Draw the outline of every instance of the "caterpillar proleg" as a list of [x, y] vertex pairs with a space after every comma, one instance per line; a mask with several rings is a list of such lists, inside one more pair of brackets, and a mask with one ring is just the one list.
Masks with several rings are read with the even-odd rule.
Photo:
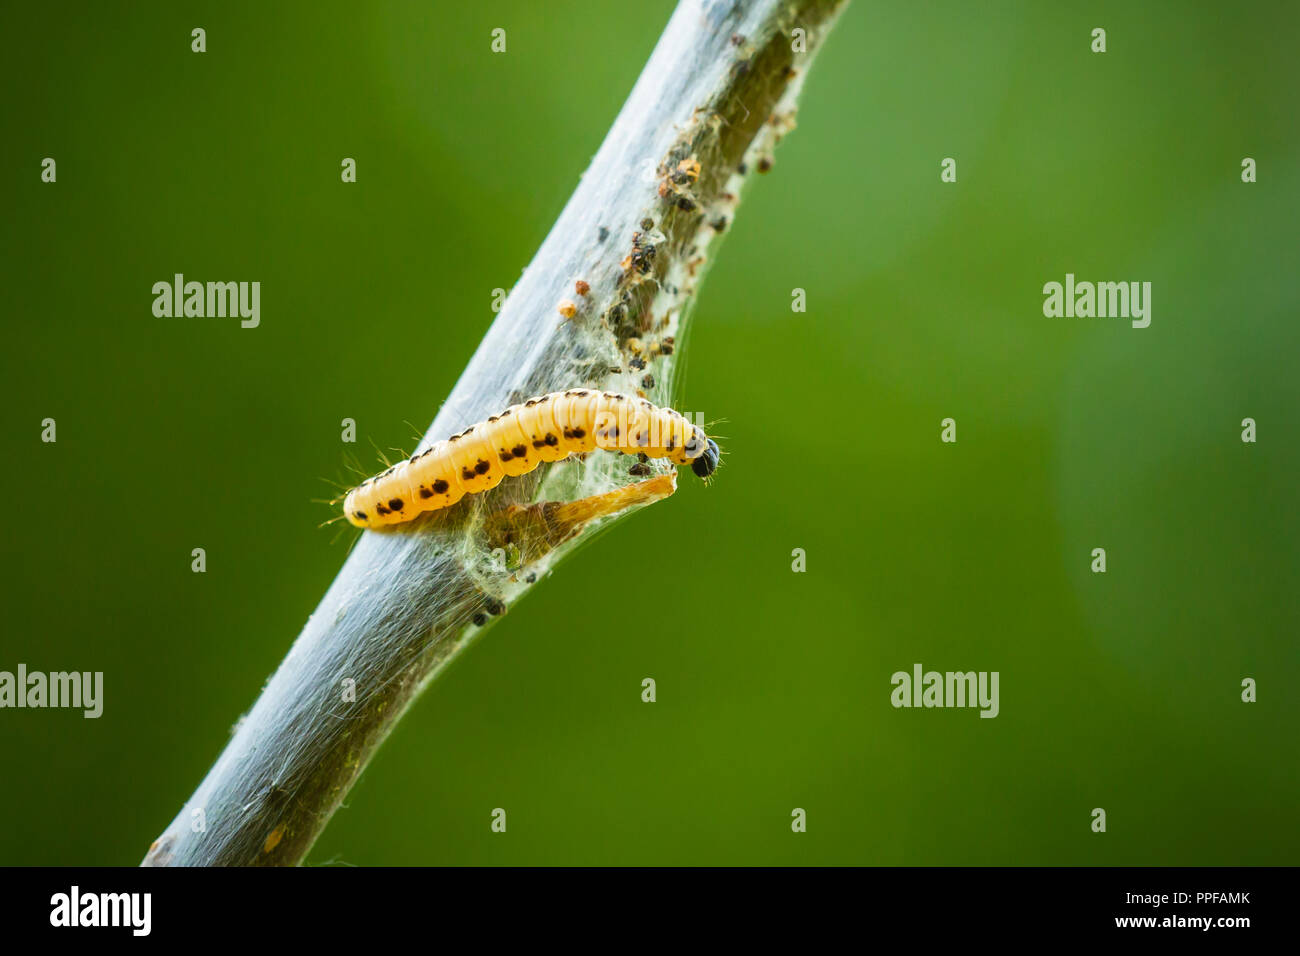
[[407, 523], [422, 513], [449, 507], [465, 496], [494, 488], [506, 477], [524, 475], [542, 464], [598, 449], [665, 459], [679, 465], [690, 464], [695, 474], [705, 479], [715, 471], [720, 456], [717, 444], [678, 412], [638, 398], [587, 389], [572, 389], [532, 398], [394, 465], [347, 492], [343, 511], [351, 524], [365, 529]]

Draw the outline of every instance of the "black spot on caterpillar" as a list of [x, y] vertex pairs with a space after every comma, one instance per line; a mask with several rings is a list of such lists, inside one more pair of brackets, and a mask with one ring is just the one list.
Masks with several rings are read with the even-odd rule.
[[407, 523], [422, 513], [449, 507], [466, 495], [480, 493], [496, 486], [506, 477], [528, 474], [541, 464], [600, 449], [653, 458], [665, 458], [679, 465], [689, 464], [696, 475], [706, 479], [716, 470], [720, 454], [716, 443], [677, 412], [642, 399], [586, 389], [573, 389], [530, 399], [452, 437], [362, 483], [347, 493], [343, 510], [350, 524], [367, 529]]

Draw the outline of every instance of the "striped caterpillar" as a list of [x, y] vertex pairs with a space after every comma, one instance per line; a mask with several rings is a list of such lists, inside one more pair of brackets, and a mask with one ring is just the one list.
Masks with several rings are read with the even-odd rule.
[[343, 505], [347, 521], [360, 528], [377, 528], [409, 522], [422, 513], [449, 507], [465, 496], [495, 488], [505, 477], [527, 474], [543, 462], [557, 461], [598, 448], [654, 458], [666, 458], [678, 465], [691, 464], [694, 474], [707, 479], [715, 470], [720, 456], [717, 444], [677, 412], [637, 398], [585, 389], [573, 389], [532, 398], [386, 469], [348, 492]]

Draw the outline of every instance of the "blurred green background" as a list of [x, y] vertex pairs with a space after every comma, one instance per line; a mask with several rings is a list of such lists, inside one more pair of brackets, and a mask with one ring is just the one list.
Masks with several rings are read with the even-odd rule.
[[[1250, 864], [1299, 862], [1297, 740], [1300, 403], [1296, 220], [1300, 205], [1295, 4], [954, 3], [850, 5], [811, 74], [796, 130], [748, 194], [700, 299], [680, 381], [680, 406], [720, 420], [727, 465], [708, 489], [696, 482], [587, 547], [450, 667], [400, 724], [318, 843], [308, 862], [491, 864]], [[7, 6], [3, 15], [5, 269], [3, 626], [0, 669], [104, 671], [105, 713], [0, 710], [0, 863], [135, 864], [194, 789], [331, 581], [350, 539], [316, 527], [349, 451], [375, 465], [370, 443], [410, 447], [491, 323], [491, 289], [511, 286], [550, 227], [648, 57], [673, 5], [646, 3], [161, 3]], [[891, 708], [889, 675], [919, 662], [928, 669], [1000, 671], [1001, 714]], [[1153, 324], [1043, 317], [1041, 286], [1065, 276], [1153, 282]], [[178, 272], [198, 280], [260, 280], [263, 322], [153, 318], [151, 285]], [[615, 566], [628, 591], [621, 609], [572, 610]], [[652, 612], [669, 592], [680, 606], [708, 608], [702, 626]], [[340, 444], [341, 418], [358, 420], [360, 443]], [[1089, 573], [1091, 548], [1107, 548], [1109, 573]], [[42, 418], [58, 419], [58, 444], [39, 442]], [[489, 52], [490, 29], [507, 29], [508, 53]], [[357, 184], [339, 182], [342, 157], [358, 160]], [[941, 158], [957, 159], [958, 183], [940, 183]], [[492, 808], [508, 810], [508, 834], [490, 832]], [[57, 159], [57, 184], [39, 182], [43, 157]], [[1091, 833], [1091, 808], [1107, 809], [1108, 833]], [[1258, 421], [1258, 444], [1240, 442], [1242, 418]], [[942, 418], [957, 420], [958, 443], [939, 442]], [[193, 547], [207, 549], [208, 573], [190, 573]], [[194, 26], [206, 28], [208, 53], [189, 51]], [[1258, 183], [1240, 182], [1244, 156], [1258, 161]], [[1258, 703], [1239, 700], [1245, 676], [1258, 680]], [[807, 573], [791, 573], [791, 549], [807, 549]], [[807, 810], [808, 833], [791, 833], [792, 808]], [[645, 676], [658, 681], [658, 703], [639, 700]], [[1107, 29], [1108, 53], [1089, 51], [1096, 26]], [[790, 312], [794, 287], [807, 290], [808, 312]]]

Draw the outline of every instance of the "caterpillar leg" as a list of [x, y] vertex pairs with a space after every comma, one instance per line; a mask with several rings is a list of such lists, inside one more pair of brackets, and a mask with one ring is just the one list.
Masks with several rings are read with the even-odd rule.
[[676, 489], [676, 471], [672, 471], [607, 492], [568, 502], [547, 501], [526, 507], [511, 506], [490, 516], [487, 520], [487, 533], [492, 546], [515, 545], [519, 550], [522, 561], [527, 564], [544, 555], [579, 532], [582, 528], [593, 520], [650, 504], [672, 495]]

